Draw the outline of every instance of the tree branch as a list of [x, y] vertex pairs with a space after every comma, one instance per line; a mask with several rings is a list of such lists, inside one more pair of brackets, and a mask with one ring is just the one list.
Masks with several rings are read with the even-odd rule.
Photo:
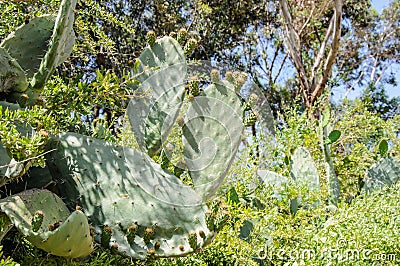
[[312, 103], [317, 97], [321, 95], [331, 74], [333, 66], [337, 56], [339, 48], [341, 31], [342, 23], [342, 16], [343, 0], [335, 0], [334, 7], [335, 7], [334, 16], [332, 19], [334, 19], [333, 32], [332, 42], [330, 51], [326, 60], [321, 79], [319, 80], [318, 84], [312, 93], [311, 98]]

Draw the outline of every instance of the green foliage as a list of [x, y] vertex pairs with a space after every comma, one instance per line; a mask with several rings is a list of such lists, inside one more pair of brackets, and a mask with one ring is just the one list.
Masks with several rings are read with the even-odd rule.
[[397, 135], [400, 127], [400, 117], [397, 115], [391, 119], [385, 120], [375, 113], [368, 111], [368, 105], [366, 105], [359, 100], [345, 103], [341, 108], [343, 109], [337, 114], [339, 119], [335, 126], [336, 129], [341, 131], [342, 135], [336, 142], [332, 144], [332, 156], [338, 177], [341, 183], [342, 193], [342, 198], [349, 200], [358, 194], [361, 180], [364, 178], [365, 171], [372, 165], [379, 156], [379, 144], [382, 139], [390, 140], [390, 150], [387, 155], [399, 156], [400, 146], [400, 141]]

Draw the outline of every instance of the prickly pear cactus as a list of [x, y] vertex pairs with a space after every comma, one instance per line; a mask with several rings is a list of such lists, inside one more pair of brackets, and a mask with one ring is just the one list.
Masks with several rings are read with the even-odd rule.
[[74, 16], [74, 11], [77, 1], [78, 0], [63, 0], [60, 5], [60, 8], [56, 19], [55, 24], [47, 51], [41, 62], [38, 70], [31, 81], [31, 85], [34, 91], [37, 90], [41, 90], [46, 82], [52, 74], [55, 68], [63, 62], [71, 54], [75, 41], [75, 35], [73, 30]]
[[[301, 186], [303, 185], [307, 186], [310, 191], [320, 190], [319, 174], [315, 164], [309, 152], [306, 148], [302, 147], [298, 147], [294, 152], [292, 156], [291, 165], [291, 169], [290, 173], [292, 178], [295, 183]], [[295, 214], [299, 208], [301, 204], [301, 198], [299, 197], [290, 200], [290, 209], [292, 214]]]
[[231, 164], [234, 159], [241, 140], [242, 133], [244, 128], [242, 120], [243, 110], [239, 96], [236, 94], [231, 84], [225, 81], [219, 81], [208, 86], [201, 95], [194, 97], [190, 104], [185, 117], [185, 123], [182, 128], [183, 132], [183, 141], [185, 161], [194, 185], [196, 191], [201, 195], [204, 200], [210, 199], [215, 193], [223, 181]]
[[[148, 255], [160, 257], [185, 255], [205, 245], [212, 239], [214, 232], [208, 228], [205, 219], [206, 205], [192, 188], [185, 185], [174, 176], [164, 171], [145, 154], [131, 149], [110, 145], [102, 141], [75, 134], [64, 134], [59, 137], [57, 150], [47, 158], [48, 166], [53, 176], [57, 178], [62, 196], [73, 206], [78, 203], [84, 210], [95, 229], [96, 233], [95, 239], [103, 244], [118, 250], [122, 254], [140, 259], [144, 258]], [[193, 231], [198, 235], [196, 246], [194, 242]]]
[[13, 32], [1, 43], [0, 47], [6, 49], [11, 56], [15, 59], [26, 73], [27, 77], [32, 78], [39, 68], [41, 61], [45, 54], [50, 40], [55, 21], [55, 16], [51, 15], [44, 15], [46, 16], [37, 17], [30, 20], [28, 24], [25, 24], [19, 27]]
[[165, 37], [156, 41], [153, 46], [146, 48], [139, 57], [140, 63], [137, 72], [141, 74], [136, 78], [142, 83], [138, 88], [139, 96], [133, 98], [129, 104], [127, 110], [127, 114], [137, 141], [142, 150], [146, 152], [151, 156], [156, 155], [160, 150], [163, 142], [169, 133], [177, 117], [184, 98], [184, 80], [186, 72], [186, 60], [183, 52], [177, 41], [170, 37]]
[[24, 92], [27, 88], [28, 84], [24, 71], [15, 59], [10, 56], [5, 49], [0, 47], [0, 92], [6, 93], [12, 91]]
[[291, 167], [291, 176], [294, 181], [298, 184], [303, 185], [303, 184], [307, 185], [310, 190], [319, 190], [320, 188], [319, 176], [318, 171], [314, 162], [308, 150], [303, 147], [298, 147], [294, 152], [292, 156]]
[[387, 157], [383, 158], [371, 166], [367, 171], [366, 175], [364, 179], [364, 189], [367, 194], [372, 193], [373, 191], [381, 189], [385, 187], [389, 187], [395, 184], [399, 180], [400, 176], [400, 160], [393, 157]]
[[21, 193], [10, 196], [4, 199], [0, 200], [0, 208], [10, 219], [21, 233], [33, 244], [37, 247], [51, 254], [64, 257], [75, 258], [87, 256], [93, 249], [89, 226], [86, 216], [79, 210], [75, 211], [71, 214], [60, 198], [49, 191], [45, 190], [34, 189], [25, 191]]
[[278, 200], [282, 200], [282, 196], [280, 192], [280, 191], [284, 186], [288, 184], [288, 179], [284, 176], [278, 174], [274, 172], [267, 170], [258, 170], [257, 173], [259, 177], [266, 187], [274, 188], [272, 197]]

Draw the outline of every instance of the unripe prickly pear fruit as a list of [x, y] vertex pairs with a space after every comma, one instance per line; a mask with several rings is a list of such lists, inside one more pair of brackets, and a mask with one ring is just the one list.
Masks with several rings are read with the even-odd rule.
[[36, 211], [33, 217], [31, 222], [32, 230], [33, 232], [37, 232], [41, 226], [43, 221], [44, 215], [42, 211], [41, 210], [37, 210], [39, 211]]
[[154, 230], [151, 228], [146, 228], [146, 230], [145, 230], [143, 238], [145, 243], [148, 244], [150, 243], [150, 241], [154, 234]]
[[252, 111], [244, 120], [244, 124], [246, 127], [253, 126], [257, 120], [258, 118], [258, 114], [256, 112]]
[[254, 93], [252, 93], [249, 97], [244, 107], [245, 112], [246, 111], [248, 111], [252, 110], [252, 109], [259, 99], [258, 95], [257, 95]]
[[229, 82], [233, 84], [234, 83], [234, 79], [233, 74], [231, 71], [227, 71], [225, 74], [225, 79]]
[[196, 97], [197, 96], [200, 94], [199, 84], [199, 80], [197, 76], [195, 76], [189, 79], [189, 90], [192, 95]]
[[154, 46], [156, 38], [156, 35], [154, 31], [152, 30], [151, 30], [147, 32], [146, 36], [146, 40], [149, 46], [152, 47]]
[[229, 212], [227, 210], [223, 210], [218, 216], [215, 222], [215, 230], [218, 231], [222, 228], [227, 221], [229, 217]]
[[232, 74], [233, 76], [233, 82], [236, 93], [237, 92], [240, 90], [246, 81], [248, 77], [247, 73], [243, 72], [240, 72], [236, 71]]
[[170, 32], [169, 36], [175, 39], [177, 38], [177, 33], [173, 31], [171, 32]]
[[102, 230], [101, 239], [101, 245], [106, 248], [108, 247], [111, 239], [112, 233], [112, 228], [108, 226], [104, 226]]
[[184, 125], [184, 118], [182, 116], [178, 116], [176, 120], [177, 124], [181, 127], [185, 126]]
[[137, 233], [138, 227], [137, 225], [132, 225], [128, 227], [127, 230], [126, 234], [128, 243], [131, 245], [134, 243], [134, 240]]
[[188, 239], [190, 247], [194, 250], [197, 248], [197, 236], [196, 232], [192, 231], [188, 233], [190, 234], [189, 235]]
[[197, 42], [195, 39], [191, 38], [192, 39], [189, 39], [184, 47], [184, 54], [186, 55], [190, 55], [194, 50], [197, 46], [198, 43]]
[[182, 45], [185, 42], [187, 34], [187, 30], [183, 28], [179, 30], [177, 35], [177, 39], [178, 43]]
[[215, 228], [214, 224], [215, 220], [215, 218], [213, 212], [211, 210], [207, 210], [205, 214], [206, 223], [207, 227], [210, 231], [213, 231]]
[[218, 83], [220, 81], [219, 74], [219, 70], [217, 69], [212, 69], [210, 74], [211, 78], [211, 81], [214, 83]]

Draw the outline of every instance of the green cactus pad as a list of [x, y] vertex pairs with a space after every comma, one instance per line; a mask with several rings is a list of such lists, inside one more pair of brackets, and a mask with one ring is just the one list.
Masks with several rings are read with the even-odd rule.
[[284, 176], [280, 175], [277, 173], [267, 170], [258, 170], [257, 173], [259, 177], [266, 187], [274, 189], [273, 192], [272, 197], [278, 200], [282, 200], [282, 196], [280, 192], [284, 186], [288, 184], [288, 179]]
[[241, 140], [242, 133], [244, 128], [242, 121], [242, 115], [243, 111], [240, 99], [229, 83], [221, 81], [221, 82], [209, 85], [202, 94], [193, 99], [186, 114], [185, 120], [185, 124], [182, 128], [183, 132], [183, 140], [185, 160], [196, 191], [202, 195], [203, 199], [210, 199], [215, 193], [223, 181], [228, 170], [234, 159]]
[[41, 62], [38, 71], [34, 75], [31, 81], [31, 85], [34, 90], [41, 90], [53, 72], [56, 67], [65, 61], [72, 51], [75, 43], [75, 35], [73, 30], [74, 16], [74, 11], [77, 1], [78, 0], [63, 0], [60, 5], [60, 7], [48, 46], [49, 47]]
[[[95, 239], [100, 242], [100, 237], [103, 227], [107, 226], [113, 228], [110, 246], [117, 244], [119, 253], [143, 260], [159, 241], [160, 245], [154, 254], [158, 257], [179, 256], [192, 252], [188, 239], [189, 232], [194, 232], [204, 231], [207, 237], [199, 242], [199, 247], [203, 246], [211, 240], [214, 234], [207, 229], [205, 218], [206, 207], [194, 190], [184, 184], [174, 176], [165, 172], [145, 154], [131, 149], [110, 145], [103, 141], [93, 139], [77, 134], [63, 134], [54, 142], [58, 144], [58, 149], [47, 158], [48, 166], [54, 177], [58, 179], [61, 194], [73, 206], [77, 203], [84, 209], [96, 231]], [[145, 232], [146, 228], [152, 228], [155, 232], [149, 239]], [[127, 235], [128, 229], [137, 226], [132, 242], [132, 234]], [[177, 247], [184, 246], [184, 252]]]
[[[0, 200], [0, 208], [10, 219], [22, 234], [33, 244], [37, 247], [46, 251], [54, 255], [73, 258], [83, 257], [89, 254], [92, 250], [92, 240], [86, 216], [80, 211], [76, 211], [71, 214], [60, 198], [49, 191], [45, 190], [34, 189], [32, 190], [27, 190], [21, 193], [10, 196], [4, 199]], [[43, 220], [39, 228], [32, 228], [32, 221], [37, 211], [43, 212]], [[61, 222], [60, 226], [52, 231], [49, 230], [50, 225]]]
[[24, 71], [15, 59], [10, 56], [4, 48], [0, 47], [0, 92], [22, 92], [26, 90], [28, 86], [28, 83]]
[[30, 20], [28, 24], [24, 24], [18, 28], [5, 39], [0, 46], [6, 49], [11, 56], [16, 59], [20, 66], [25, 70], [28, 77], [33, 77], [34, 73], [39, 69], [40, 63], [46, 52], [53, 29], [54, 28], [55, 16], [51, 15], [44, 15], [46, 16], [37, 17]]
[[294, 152], [292, 156], [291, 165], [291, 171], [290, 173], [292, 178], [297, 184], [302, 185], [307, 185], [310, 190], [320, 190], [320, 184], [318, 171], [314, 162], [310, 154], [306, 148], [302, 147], [298, 147]]
[[373, 191], [381, 189], [385, 187], [389, 187], [395, 184], [399, 180], [400, 176], [400, 160], [393, 157], [387, 157], [383, 158], [371, 166], [367, 171], [366, 175], [364, 179], [364, 189], [368, 194], [373, 192]]
[[137, 92], [127, 108], [127, 114], [137, 141], [142, 150], [146, 152], [151, 156], [156, 155], [160, 150], [163, 141], [168, 135], [177, 117], [184, 98], [184, 80], [186, 72], [186, 61], [182, 50], [177, 41], [170, 37], [165, 37], [156, 41], [154, 45], [145, 49], [140, 56], [140, 64], [137, 72], [141, 73], [137, 78], [141, 83]]

